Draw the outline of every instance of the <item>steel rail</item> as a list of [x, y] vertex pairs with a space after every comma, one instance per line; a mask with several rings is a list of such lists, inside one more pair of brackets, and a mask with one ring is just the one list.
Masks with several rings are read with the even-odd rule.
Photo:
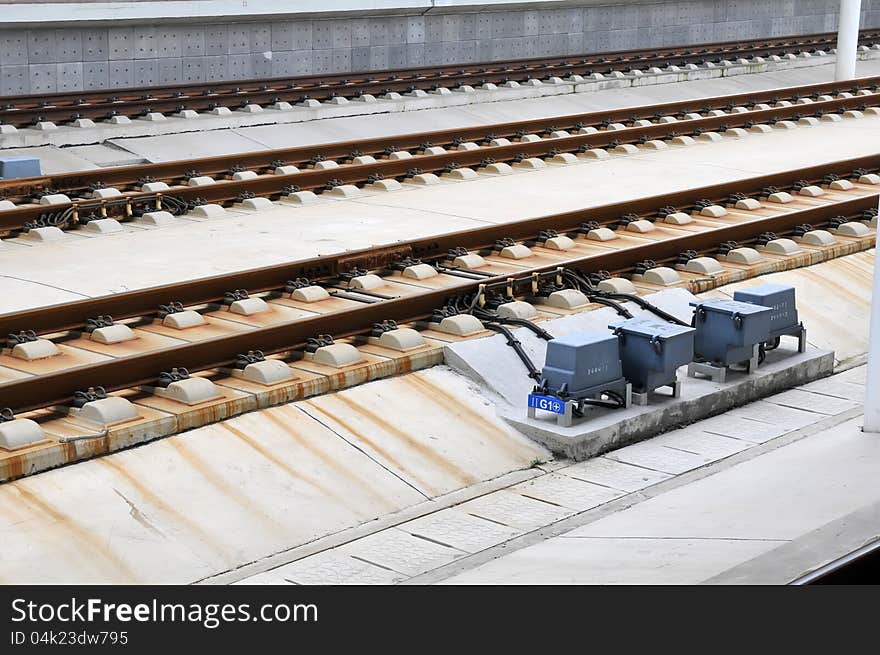
[[[522, 157], [544, 157], [560, 152], [574, 152], [625, 143], [637, 143], [646, 140], [667, 138], [673, 134], [708, 132], [759, 123], [773, 123], [806, 115], [818, 115], [862, 108], [874, 102], [880, 104], [880, 94], [871, 94], [771, 109], [729, 114], [664, 124], [657, 124], [528, 142], [486, 147], [474, 150], [461, 150], [400, 160], [379, 160], [375, 163], [343, 166], [324, 170], [311, 169], [287, 175], [267, 175], [248, 180], [222, 180], [207, 186], [174, 188], [169, 194], [185, 201], [203, 201], [213, 203], [231, 203], [246, 193], [260, 196], [277, 197], [292, 185], [301, 190], [319, 190], [335, 184], [363, 184], [377, 178], [404, 178], [416, 169], [422, 172], [442, 172], [452, 168], [481, 166], [488, 161], [499, 162], [513, 161]], [[72, 208], [79, 212], [121, 213], [130, 211], [130, 203], [153, 204], [158, 195], [150, 193], [132, 193], [123, 198], [115, 198], [108, 201], [86, 200], [49, 206], [33, 205], [0, 211], [0, 232], [10, 233], [24, 228], [47, 214], [59, 212]]]
[[[308, 98], [328, 99], [338, 95], [361, 95], [488, 82], [499, 82], [548, 76], [612, 72], [623, 67], [687, 64], [694, 58], [760, 56], [801, 51], [812, 46], [833, 45], [834, 34], [827, 33], [800, 37], [793, 36], [662, 48], [607, 52], [586, 55], [463, 64], [440, 67], [405, 68], [380, 72], [327, 74], [316, 76], [277, 78], [216, 83], [179, 84], [171, 86], [79, 92], [50, 95], [9, 96], [0, 98], [0, 123], [24, 126], [43, 120], [58, 122], [80, 118], [102, 119], [115, 115], [136, 115], [152, 111], [164, 113], [184, 109], [210, 109], [220, 106], [301, 101]], [[879, 30], [863, 30], [860, 40], [874, 43], [880, 36]]]
[[[376, 247], [198, 279], [10, 313], [0, 315], [0, 335], [29, 330], [44, 334], [80, 328], [90, 319], [103, 314], [122, 319], [155, 313], [160, 305], [175, 301], [191, 306], [221, 301], [226, 291], [237, 288], [258, 292], [282, 288], [288, 280], [304, 277], [314, 280], [335, 278], [352, 269], [376, 269], [406, 258], [427, 259], [440, 256], [455, 247], [478, 248], [505, 238], [528, 240], [544, 230], [573, 231], [586, 221], [595, 221], [603, 225], [616, 224], [623, 215], [632, 214], [652, 219], [662, 207], [686, 210], [702, 199], [724, 205], [731, 194], [761, 195], [767, 187], [789, 188], [797, 181], [821, 182], [828, 174], [849, 177], [857, 170], [880, 171], [880, 154], [856, 158], [669, 193], [496, 225], [459, 231]], [[866, 198], [877, 198], [872, 193]]]
[[[43, 375], [23, 378], [0, 384], [0, 397], [15, 413], [68, 403], [77, 391], [97, 386], [113, 391], [154, 383], [161, 372], [180, 367], [196, 372], [232, 364], [240, 353], [258, 350], [270, 355], [304, 348], [308, 339], [319, 334], [329, 334], [338, 339], [368, 332], [375, 323], [391, 319], [402, 324], [428, 319], [435, 309], [445, 306], [449, 298], [478, 290], [481, 285], [508, 284], [515, 276], [505, 274], [464, 283], [451, 289], [429, 290], [421, 293], [360, 306], [347, 310], [294, 320], [201, 341], [193, 342], [85, 365]], [[632, 270], [636, 262], [647, 260], [664, 261], [685, 250], [708, 251], [727, 241], [748, 242], [769, 231], [783, 235], [804, 224], [820, 225], [839, 215], [849, 218], [859, 218], [866, 209], [876, 205], [876, 196], [872, 195], [728, 226], [705, 232], [689, 233], [670, 239], [651, 241], [623, 250], [610, 250], [606, 253], [591, 254], [525, 270], [518, 274], [521, 283], [528, 283], [533, 274], [555, 270], [560, 267], [573, 268], [590, 272], [605, 270], [619, 272]]]
[[358, 153], [368, 155], [382, 155], [390, 149], [413, 150], [428, 144], [443, 146], [464, 141], [484, 141], [490, 137], [514, 137], [520, 134], [539, 134], [557, 130], [568, 130], [590, 126], [595, 127], [613, 123], [631, 123], [637, 120], [668, 116], [679, 117], [689, 113], [742, 106], [752, 107], [756, 104], [815, 97], [832, 93], [855, 92], [880, 86], [880, 76], [836, 82], [829, 82], [639, 106], [527, 120], [330, 143], [140, 165], [45, 175], [37, 177], [0, 181], [0, 196], [28, 197], [36, 191], [50, 189], [61, 194], [84, 190], [95, 184], [110, 186], [132, 185], [145, 178], [167, 181], [181, 179], [189, 172], [196, 170], [202, 175], [225, 174], [236, 166], [251, 170], [267, 168], [278, 162], [297, 165], [306, 164], [318, 158], [343, 159]]

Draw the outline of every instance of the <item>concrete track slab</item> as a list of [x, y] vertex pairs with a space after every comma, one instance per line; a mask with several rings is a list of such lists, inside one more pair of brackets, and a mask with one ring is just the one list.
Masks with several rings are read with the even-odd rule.
[[[0, 248], [0, 260], [8, 274], [90, 295], [98, 295], [170, 282], [185, 277], [194, 278], [410, 238], [516, 220], [742, 178], [762, 173], [874, 153], [880, 130], [880, 117], [854, 120], [864, 129], [839, 128], [839, 123], [701, 145], [674, 150], [615, 158], [610, 161], [554, 167], [508, 176], [481, 176], [479, 180], [414, 189], [401, 193], [376, 193], [361, 199], [332, 201], [296, 208], [277, 204], [271, 211], [242, 214], [230, 211], [225, 219], [203, 222], [184, 221], [170, 228], [116, 234], [113, 239], [76, 239], [25, 248]], [[870, 265], [866, 262], [855, 269], [859, 285], [869, 284]], [[836, 320], [834, 313], [819, 318], [819, 323]], [[849, 272], [842, 266], [838, 274], [845, 277]], [[805, 312], [804, 321], [813, 317]]]
[[[379, 387], [372, 385], [351, 388], [329, 396], [321, 396], [298, 404], [304, 411], [376, 461], [428, 498], [452, 491], [527, 465], [537, 459], [545, 459], [546, 451], [516, 433], [489, 410], [481, 394], [475, 394], [469, 382], [444, 367], [437, 367], [415, 374], [381, 381]], [[434, 420], [439, 414], [446, 417], [442, 424]], [[412, 402], [400, 403], [398, 398], [409, 398]]]
[[[833, 78], [833, 56], [793, 62], [786, 61], [761, 65], [765, 72], [755, 72], [755, 67], [738, 67], [642, 77], [638, 80], [607, 80], [576, 85], [568, 84], [474, 92], [369, 103], [352, 102], [342, 106], [322, 105], [314, 109], [298, 107], [285, 111], [270, 110], [253, 114], [235, 112], [223, 118], [201, 113], [195, 120], [169, 116], [166, 121], [152, 122], [136, 120], [126, 126], [99, 122], [94, 128], [82, 129], [63, 126], [48, 132], [26, 129], [0, 137], [0, 147], [47, 145], [62, 146], [110, 141], [120, 146], [143, 139], [155, 145], [154, 157], [162, 156], [178, 134], [185, 133], [209, 145], [214, 133], [235, 132], [272, 148], [426, 130], [459, 127], [665, 102], [822, 82]], [[872, 50], [857, 66], [858, 76], [880, 75], [880, 63]]]
[[194, 158], [232, 155], [238, 153], [254, 152], [273, 148], [233, 130], [217, 130], [219, 131], [189, 133], [164, 136], [155, 136], [109, 141], [110, 144], [136, 155], [151, 163]]
[[0, 155], [7, 157], [37, 157], [40, 161], [40, 166], [42, 174], [51, 174], [94, 169], [99, 168], [99, 165], [80, 155], [77, 152], [46, 145], [48, 146], [41, 146], [1, 149]]

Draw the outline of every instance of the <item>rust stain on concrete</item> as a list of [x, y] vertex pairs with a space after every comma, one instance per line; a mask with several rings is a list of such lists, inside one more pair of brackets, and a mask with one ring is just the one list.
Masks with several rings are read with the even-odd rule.
[[194, 522], [160, 497], [140, 480], [115, 461], [105, 457], [97, 459], [97, 463], [110, 469], [111, 473], [120, 477], [151, 505], [168, 516], [187, 531], [195, 535], [200, 542], [214, 551], [227, 563], [232, 563], [235, 559], [216, 544], [215, 538]]
[[[57, 527], [67, 535], [64, 541], [75, 547], [85, 546], [96, 556], [89, 561], [101, 560], [106, 563], [115, 573], [118, 582], [139, 582], [140, 578], [125, 562], [120, 559], [93, 533], [81, 525], [72, 517], [64, 513], [20, 483], [13, 483], [13, 486], [25, 502], [36, 510], [52, 519]], [[68, 552], [62, 545], [60, 553]]]
[[510, 432], [487, 420], [485, 415], [479, 413], [465, 404], [451, 397], [444, 389], [433, 384], [422, 375], [415, 374], [401, 378], [402, 382], [431, 401], [443, 407], [445, 411], [470, 423], [479, 434], [487, 436], [504, 450], [514, 451], [514, 455], [530, 461], [534, 456], [537, 445], [532, 446], [519, 440]]
[[342, 419], [336, 414], [330, 412], [324, 409], [312, 401], [305, 401], [305, 403], [318, 412], [339, 425], [353, 435], [361, 440], [373, 449], [383, 458], [399, 471], [410, 476], [417, 481], [424, 491], [433, 496], [441, 493], [435, 487], [416, 473], [411, 471], [401, 462], [384, 448], [373, 440], [360, 432], [347, 422]]
[[305, 415], [310, 422], [314, 420], [299, 409], [288, 405], [264, 411], [263, 415], [286, 435], [293, 439], [299, 446], [313, 454], [320, 460], [322, 464], [335, 471], [341, 476], [353, 482], [361, 491], [364, 495], [368, 496], [387, 511], [392, 511], [398, 509], [398, 505], [390, 499], [376, 492], [372, 485], [346, 466], [339, 460], [320, 448], [320, 443], [310, 444], [304, 439], [287, 423], [278, 416], [276, 412], [289, 414], [295, 416], [295, 420], [300, 420]]
[[257, 442], [253, 437], [234, 427], [227, 422], [222, 422], [218, 427], [229, 432], [252, 448], [260, 455], [280, 468], [290, 476], [305, 483], [324, 495], [332, 499], [339, 504], [348, 507], [347, 499], [340, 496], [333, 490], [314, 478], [296, 470], [273, 453]]
[[289, 530], [266, 513], [261, 506], [242, 496], [234, 493], [229, 482], [225, 480], [210, 468], [185, 446], [179, 437], [167, 440], [167, 444], [194, 470], [212, 487], [225, 497], [229, 499], [271, 530], [287, 538], [289, 537]]

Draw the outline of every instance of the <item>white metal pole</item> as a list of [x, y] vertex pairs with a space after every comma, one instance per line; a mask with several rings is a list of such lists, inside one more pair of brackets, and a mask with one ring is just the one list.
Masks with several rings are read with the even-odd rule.
[[856, 58], [856, 52], [858, 40], [860, 17], [861, 0], [840, 0], [840, 6], [836, 58], [835, 80], [839, 81], [855, 78]]
[[874, 268], [872, 297], [870, 307], [870, 321], [868, 347], [868, 358], [864, 424], [863, 428], [865, 432], [880, 433], [880, 259], [876, 245], [874, 251]]

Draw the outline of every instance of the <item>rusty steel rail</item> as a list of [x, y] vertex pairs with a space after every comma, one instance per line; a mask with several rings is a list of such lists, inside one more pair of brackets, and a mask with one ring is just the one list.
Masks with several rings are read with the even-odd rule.
[[[185, 202], [233, 203], [244, 194], [278, 198], [291, 188], [298, 190], [323, 190], [339, 184], [366, 184], [378, 178], [404, 178], [416, 172], [440, 173], [459, 167], [477, 167], [493, 162], [508, 162], [527, 157], [547, 157], [560, 152], [579, 152], [626, 143], [637, 143], [684, 134], [697, 134], [762, 123], [772, 123], [812, 115], [820, 115], [880, 105], [880, 94], [874, 93], [866, 96], [855, 96], [782, 107], [643, 126], [527, 142], [485, 147], [473, 150], [460, 150], [399, 160], [382, 159], [370, 164], [342, 166], [325, 170], [309, 169], [286, 175], [266, 175], [247, 180], [221, 180], [212, 185], [174, 188], [166, 194]], [[133, 214], [158, 208], [162, 201], [161, 194], [139, 192], [108, 200], [85, 200], [49, 206], [27, 205], [0, 211], [0, 232], [13, 233], [44, 221], [46, 217], [70, 210], [75, 211], [67, 226], [75, 224], [81, 215], [122, 216], [126, 219]]]
[[377, 248], [370, 248], [182, 282], [0, 315], [0, 335], [29, 330], [42, 334], [82, 328], [90, 317], [110, 315], [117, 319], [148, 315], [156, 312], [160, 304], [177, 301], [189, 306], [221, 301], [226, 291], [236, 288], [259, 292], [282, 288], [288, 280], [304, 277], [314, 280], [332, 279], [354, 268], [377, 269], [406, 258], [423, 259], [436, 258], [456, 247], [479, 248], [503, 238], [528, 239], [545, 230], [567, 231], [576, 229], [585, 221], [595, 221], [603, 225], [614, 225], [623, 215], [634, 214], [644, 218], [654, 218], [660, 208], [671, 207], [685, 211], [703, 199], [722, 204], [734, 193], [760, 197], [769, 186], [785, 189], [800, 181], [819, 183], [828, 175], [848, 177], [858, 170], [880, 173], [880, 155], [871, 155], [784, 172], [766, 175], [596, 207], [422, 238]]
[[[248, 104], [264, 104], [361, 95], [476, 84], [575, 74], [606, 73], [624, 68], [676, 65], [730, 58], [766, 56], [817, 50], [821, 46], [833, 48], [836, 36], [832, 33], [794, 36], [599, 53], [586, 55], [400, 69], [379, 72], [324, 74], [315, 76], [176, 85], [148, 88], [89, 91], [49, 95], [8, 96], [0, 98], [0, 122], [23, 127], [42, 120], [60, 122], [80, 118], [103, 119], [118, 115], [131, 116], [151, 112], [164, 113], [186, 109], [207, 110], [219, 107], [236, 107]], [[879, 30], [863, 30], [860, 35], [860, 43], [875, 43], [880, 37]]]
[[439, 130], [382, 137], [167, 162], [63, 173], [0, 181], [0, 197], [30, 198], [37, 191], [50, 190], [68, 194], [85, 191], [94, 185], [121, 187], [131, 186], [146, 178], [169, 182], [184, 179], [189, 172], [197, 171], [202, 175], [227, 174], [236, 167], [251, 170], [272, 170], [278, 163], [301, 165], [320, 159], [344, 160], [358, 154], [381, 156], [391, 150], [416, 150], [428, 145], [448, 146], [461, 142], [484, 142], [491, 138], [511, 138], [525, 134], [544, 134], [558, 130], [574, 130], [586, 127], [600, 128], [613, 123], [631, 124], [640, 119], [648, 120], [666, 116], [680, 118], [689, 113], [707, 112], [713, 110], [729, 110], [739, 106], [751, 108], [760, 103], [774, 103], [781, 100], [796, 101], [803, 98], [814, 99], [828, 94], [876, 89], [880, 84], [880, 76], [837, 82], [829, 82], [639, 106], [503, 123]]
[[[867, 211], [876, 208], [877, 196], [873, 194], [838, 202], [665, 239], [527, 269], [513, 276], [506, 274], [462, 283], [451, 289], [434, 290], [330, 313], [77, 367], [45, 375], [29, 377], [0, 384], [2, 404], [20, 412], [69, 402], [76, 391], [99, 385], [111, 391], [153, 383], [161, 372], [182, 366], [194, 372], [231, 364], [239, 353], [257, 349], [269, 354], [301, 349], [316, 334], [330, 334], [337, 338], [367, 333], [374, 324], [390, 319], [402, 324], [425, 319], [455, 296], [477, 291], [481, 285], [508, 284], [527, 286], [535, 273], [548, 273], [562, 266], [587, 272], [608, 271], [627, 274], [641, 261], [669, 262], [685, 251], [712, 253], [724, 242], [751, 243], [768, 231], [782, 236], [805, 224], [815, 227], [828, 224], [833, 218], [862, 219]], [[848, 177], [856, 170], [880, 170], [880, 155], [877, 155], [629, 202], [450, 234], [330, 257], [259, 269], [0, 316], [0, 330], [27, 329], [27, 321], [41, 329], [83, 323], [82, 318], [113, 311], [118, 317], [151, 315], [158, 304], [178, 299], [185, 305], [215, 301], [228, 289], [243, 287], [257, 291], [279, 289], [290, 278], [312, 274], [312, 280], [329, 280], [352, 268], [380, 269], [406, 258], [442, 259], [451, 247], [487, 248], [500, 238], [534, 239], [541, 230], [553, 229], [562, 232], [578, 229], [585, 221], [616, 223], [623, 213], [654, 217], [661, 207], [685, 208], [702, 199], [723, 201], [734, 193], [761, 195], [770, 187], [787, 188], [797, 181], [813, 182], [832, 174]]]

